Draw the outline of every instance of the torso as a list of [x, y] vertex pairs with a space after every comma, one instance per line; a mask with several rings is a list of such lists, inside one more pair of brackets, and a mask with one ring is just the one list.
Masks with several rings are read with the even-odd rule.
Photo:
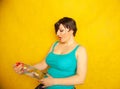
[[[72, 76], [76, 74], [77, 66], [77, 59], [75, 54], [77, 50], [79, 47], [79, 45], [75, 44], [67, 46], [60, 44], [58, 43], [60, 42], [56, 42], [53, 46], [52, 51], [48, 54], [46, 58], [46, 62], [49, 66], [49, 67], [48, 71], [47, 71], [49, 75], [50, 75], [54, 78], [66, 78]], [[52, 86], [45, 88], [48, 89], [73, 89], [74, 87], [74, 85], [68, 85], [70, 86], [64, 85], [54, 85], [56, 86]]]
[[58, 43], [57, 44], [54, 49], [53, 52], [56, 54], [67, 54], [73, 50], [78, 44], [76, 43], [74, 43], [70, 45], [66, 45]]

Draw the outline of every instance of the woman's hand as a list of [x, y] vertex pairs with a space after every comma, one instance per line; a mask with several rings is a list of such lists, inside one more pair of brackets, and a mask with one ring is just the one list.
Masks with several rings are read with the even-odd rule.
[[55, 79], [51, 76], [48, 74], [46, 75], [49, 77], [41, 79], [40, 82], [44, 85], [43, 88], [54, 85], [55, 83]]
[[23, 66], [24, 64], [20, 62], [18, 62], [13, 66], [13, 70], [14, 69], [16, 73], [21, 74], [23, 74], [24, 70], [23, 71]]

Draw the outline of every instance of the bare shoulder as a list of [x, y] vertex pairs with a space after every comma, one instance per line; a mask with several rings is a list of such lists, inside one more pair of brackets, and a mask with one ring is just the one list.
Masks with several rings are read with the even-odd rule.
[[86, 52], [86, 48], [84, 46], [80, 46], [77, 51], [77, 54], [81, 53]]
[[78, 59], [81, 58], [86, 58], [87, 56], [86, 48], [84, 46], [80, 46], [77, 51], [76, 54], [76, 55]]
[[57, 41], [53, 43], [52, 44], [50, 48], [49, 52], [51, 52], [55, 44], [59, 42]]

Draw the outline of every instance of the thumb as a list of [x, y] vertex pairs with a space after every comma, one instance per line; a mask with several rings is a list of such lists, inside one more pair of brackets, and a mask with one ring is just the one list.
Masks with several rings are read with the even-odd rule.
[[53, 77], [47, 73], [46, 72], [46, 76], [51, 77]]

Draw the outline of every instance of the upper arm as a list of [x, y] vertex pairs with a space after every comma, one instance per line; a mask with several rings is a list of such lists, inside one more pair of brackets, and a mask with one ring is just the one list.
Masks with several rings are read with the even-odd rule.
[[49, 54], [52, 50], [53, 52], [53, 48], [56, 43], [55, 41], [50, 48], [48, 52]]
[[[46, 62], [46, 58], [45, 57], [42, 61], [34, 65], [34, 67], [40, 70], [43, 70], [47, 68], [48, 66]], [[53, 45], [52, 45], [49, 50], [47, 54], [47, 55], [52, 51], [53, 47]]]
[[86, 49], [85, 48], [81, 46], [82, 47], [79, 47], [76, 53], [77, 59], [77, 75], [79, 75], [82, 82], [83, 81], [84, 81], [86, 76], [87, 68], [87, 56]]

